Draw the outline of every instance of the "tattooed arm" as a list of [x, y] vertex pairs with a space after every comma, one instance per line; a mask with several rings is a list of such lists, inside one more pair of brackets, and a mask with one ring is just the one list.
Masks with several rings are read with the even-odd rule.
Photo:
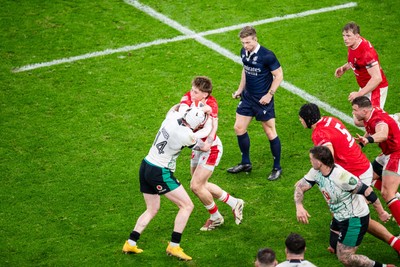
[[294, 201], [296, 206], [296, 213], [297, 219], [300, 223], [307, 224], [309, 223], [307, 218], [311, 217], [308, 212], [303, 206], [304, 193], [312, 187], [312, 185], [303, 178], [302, 177], [295, 185], [294, 197]]

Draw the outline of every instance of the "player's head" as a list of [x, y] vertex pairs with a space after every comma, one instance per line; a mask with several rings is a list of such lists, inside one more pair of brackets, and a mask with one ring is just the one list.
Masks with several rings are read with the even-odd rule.
[[311, 128], [312, 125], [318, 122], [321, 118], [320, 111], [317, 105], [312, 103], [307, 103], [302, 106], [299, 111], [299, 116], [304, 122], [307, 128]]
[[211, 79], [207, 77], [203, 76], [198, 76], [194, 78], [192, 82], [191, 95], [192, 100], [195, 100], [200, 101], [206, 98], [210, 95], [211, 95], [212, 91], [213, 88]]
[[358, 46], [360, 39], [360, 27], [354, 22], [350, 22], [345, 25], [342, 30], [342, 34], [344, 42], [347, 47], [354, 48], [357, 46]]
[[304, 238], [303, 237], [296, 233], [292, 233], [286, 238], [285, 242], [287, 253], [298, 255], [300, 255], [304, 254], [306, 246], [306, 243]]
[[348, 23], [343, 27], [342, 32], [350, 32], [354, 34], [354, 35], [359, 34], [360, 34], [360, 29], [359, 25], [354, 22], [350, 22]]
[[190, 107], [185, 113], [183, 117], [183, 119], [189, 127], [193, 130], [197, 129], [200, 126], [204, 124], [207, 118], [206, 115], [201, 108], [195, 107]]
[[334, 167], [334, 159], [330, 149], [328, 147], [324, 146], [315, 146], [310, 149], [310, 161], [312, 165], [315, 170], [319, 170], [322, 166], [322, 164], [327, 166], [331, 168]]
[[256, 31], [254, 27], [250, 26], [246, 26], [242, 28], [239, 34], [239, 38], [245, 38], [250, 36], [253, 37], [257, 37]]
[[275, 253], [272, 249], [268, 248], [263, 248], [258, 251], [256, 259], [255, 264], [256, 267], [272, 267], [277, 265], [276, 257]]
[[239, 34], [240, 41], [241, 41], [243, 48], [249, 52], [251, 52], [255, 50], [258, 44], [257, 36], [256, 31], [252, 26], [246, 26], [244, 27], [243, 27]]
[[372, 104], [369, 98], [365, 96], [359, 96], [361, 97], [356, 97], [352, 102], [352, 111], [353, 115], [356, 119], [360, 121], [365, 119], [369, 116], [369, 112], [371, 112], [372, 108]]

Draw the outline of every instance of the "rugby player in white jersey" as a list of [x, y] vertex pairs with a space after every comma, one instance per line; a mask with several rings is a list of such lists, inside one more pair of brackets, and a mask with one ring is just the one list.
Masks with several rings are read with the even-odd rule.
[[390, 215], [383, 208], [378, 198], [371, 188], [363, 183], [360, 179], [344, 169], [341, 166], [334, 163], [334, 158], [329, 148], [325, 146], [316, 146], [311, 148], [309, 156], [312, 167], [306, 175], [296, 183], [295, 187], [294, 198], [296, 206], [296, 212], [297, 220], [302, 223], [308, 224], [310, 215], [303, 205], [304, 194], [307, 190], [311, 189], [313, 185], [317, 184], [327, 203], [333, 216], [331, 228], [339, 232], [337, 243], [337, 256], [340, 262], [345, 266], [366, 266], [381, 267], [385, 265], [370, 259], [367, 256], [356, 254], [358, 248], [367, 230], [369, 222], [369, 208], [364, 198], [371, 202], [378, 214], [380, 219], [385, 222], [390, 219]]
[[179, 210], [175, 218], [174, 227], [171, 238], [166, 250], [167, 254], [177, 257], [183, 260], [191, 260], [192, 258], [183, 252], [183, 250], [180, 246], [181, 237], [194, 206], [189, 196], [184, 188], [178, 180], [174, 177], [174, 173], [176, 166], [176, 160], [183, 148], [188, 147], [194, 150], [200, 150], [204, 149], [205, 145], [201, 140], [195, 137], [193, 131], [206, 121], [205, 113], [200, 108], [192, 108], [187, 110], [183, 115], [176, 111], [175, 105], [168, 113], [159, 130], [147, 156], [143, 160], [141, 164], [139, 173], [140, 183], [140, 190], [143, 194], [146, 205], [146, 210], [138, 219], [135, 226], [128, 239], [125, 243], [122, 250], [125, 253], [131, 253], [138, 254], [144, 252], [136, 244], [141, 234], [157, 213], [160, 207], [160, 195], [164, 195], [170, 200], [178, 206]]

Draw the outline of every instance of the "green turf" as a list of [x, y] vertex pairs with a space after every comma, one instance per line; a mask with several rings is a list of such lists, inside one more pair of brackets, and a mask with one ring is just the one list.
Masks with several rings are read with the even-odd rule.
[[[0, 200], [0, 266], [252, 266], [258, 249], [267, 246], [275, 249], [279, 261], [284, 260], [284, 239], [291, 232], [298, 232], [307, 239], [307, 258], [318, 266], [342, 266], [334, 256], [327, 253], [330, 215], [322, 196], [316, 188], [306, 193], [305, 206], [312, 216], [309, 225], [297, 224], [293, 199], [293, 184], [309, 170], [308, 150], [311, 146], [310, 131], [303, 129], [298, 120], [298, 109], [306, 101], [280, 87], [276, 96], [277, 129], [282, 143], [282, 164], [284, 172], [281, 180], [268, 183], [266, 176], [272, 165], [268, 142], [259, 124], [255, 122], [249, 126], [253, 172], [248, 174], [229, 175], [225, 169], [241, 161], [233, 128], [237, 102], [230, 95], [238, 86], [241, 69], [240, 65], [191, 39], [15, 73], [13, 69], [23, 66], [175, 37], [183, 34], [121, 1], [22, 1], [4, 0], [0, 12], [0, 86], [1, 179]], [[219, 135], [224, 145], [224, 155], [211, 180], [233, 195], [246, 201], [243, 224], [235, 225], [228, 205], [218, 204], [227, 222], [218, 230], [204, 233], [198, 230], [209, 216], [200, 202], [190, 191], [195, 207], [183, 236], [182, 246], [193, 258], [193, 262], [181, 262], [165, 255], [166, 245], [170, 238], [176, 207], [163, 197], [160, 211], [143, 234], [138, 244], [146, 251], [140, 255], [123, 255], [121, 249], [137, 218], [144, 210], [144, 201], [139, 191], [137, 174], [141, 159], [146, 155], [165, 113], [190, 87], [191, 79], [197, 75], [206, 75], [213, 79], [215, 96], [219, 103]], [[348, 73], [340, 79], [333, 78], [334, 69], [346, 61], [346, 49], [341, 38], [341, 27], [351, 19], [361, 24], [361, 33], [375, 45], [390, 85], [386, 108], [389, 113], [398, 112], [400, 60], [398, 49], [400, 38], [400, 1], [359, 1], [357, 7], [256, 26], [260, 43], [274, 51], [282, 64], [285, 80], [349, 115], [352, 109], [347, 101], [348, 93], [358, 88], [352, 73]], [[338, 0], [308, 1], [283, 0], [278, 2], [252, 1], [161, 1], [150, 0], [141, 2], [194, 31], [199, 32], [346, 3]], [[399, 263], [397, 256], [390, 246], [367, 234], [358, 251], [380, 262]], [[239, 30], [204, 36], [237, 55], [241, 47], [237, 36]], [[176, 175], [189, 191], [189, 150], [184, 150], [178, 160]], [[366, 147], [367, 154], [371, 160], [379, 151], [376, 147]], [[399, 227], [392, 221], [386, 225], [393, 234], [399, 234]], [[361, 133], [358, 129], [348, 126], [352, 134]]]

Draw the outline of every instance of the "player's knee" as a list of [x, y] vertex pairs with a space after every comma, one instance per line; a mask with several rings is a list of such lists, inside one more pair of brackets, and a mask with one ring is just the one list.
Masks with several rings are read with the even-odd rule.
[[190, 198], [188, 199], [182, 203], [181, 202], [180, 209], [186, 210], [185, 211], [189, 214], [193, 211], [194, 207], [194, 205], [191, 199]]
[[155, 217], [155, 216], [158, 212], [159, 210], [159, 206], [157, 207], [152, 207], [147, 209], [147, 212], [149, 216], [151, 219]]
[[194, 205], [192, 201], [189, 201], [186, 205], [185, 209], [189, 212], [191, 213], [193, 211], [194, 207]]
[[238, 135], [242, 135], [246, 132], [246, 128], [240, 125], [235, 124], [234, 126], [234, 130], [237, 136]]
[[389, 201], [391, 199], [395, 197], [395, 193], [390, 192], [384, 188], [382, 186], [381, 193], [382, 197], [385, 201]]
[[190, 184], [190, 188], [193, 193], [197, 195], [198, 195], [201, 190], [202, 189], [200, 184], [193, 181], [194, 180], [192, 177], [192, 180]]
[[345, 266], [351, 267], [349, 266], [354, 266], [351, 259], [352, 258], [350, 254], [348, 253], [338, 253], [337, 256], [339, 261]]

